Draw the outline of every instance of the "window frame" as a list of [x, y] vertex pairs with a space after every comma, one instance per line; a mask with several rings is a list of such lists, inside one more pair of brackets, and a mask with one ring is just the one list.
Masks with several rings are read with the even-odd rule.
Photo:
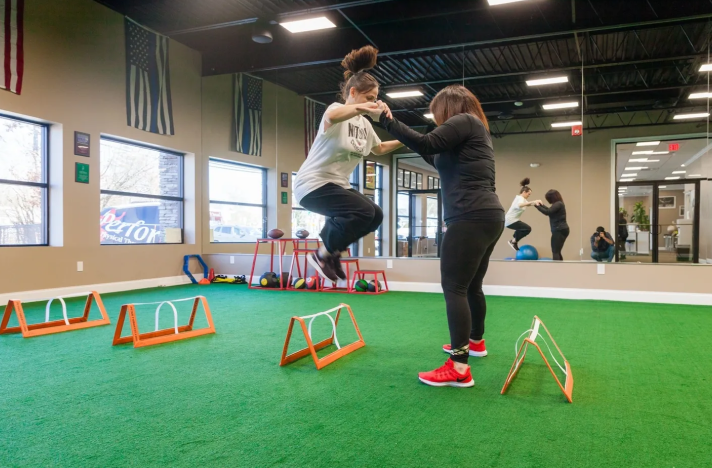
[[[100, 149], [101, 147], [101, 142], [105, 140], [155, 151], [180, 157], [179, 172], [179, 192], [180, 196], [154, 195], [140, 193], [109, 190], [105, 190], [101, 188], [101, 174], [100, 170], [99, 179], [100, 197], [104, 194], [120, 196], [127, 196], [154, 200], [156, 199], [169, 201], [180, 202], [180, 225], [181, 239], [180, 243], [170, 243], [166, 242], [152, 243], [113, 244], [100, 242], [100, 246], [131, 245], [149, 245], [153, 246], [162, 245], [178, 245], [185, 244], [185, 203], [184, 190], [185, 182], [184, 178], [185, 170], [185, 154], [176, 151], [168, 150], [148, 144], [144, 144], [104, 135], [100, 135]], [[101, 167], [101, 148], [99, 154], [99, 167]]]
[[42, 234], [43, 242], [32, 244], [0, 244], [0, 248], [7, 247], [46, 247], [50, 245], [50, 234], [49, 230], [50, 222], [50, 213], [49, 206], [50, 202], [49, 185], [50, 175], [49, 171], [50, 167], [49, 162], [50, 156], [49, 135], [50, 125], [45, 123], [39, 122], [24, 118], [5, 114], [0, 112], [0, 118], [17, 121], [38, 126], [42, 130], [41, 141], [42, 173], [44, 182], [35, 182], [21, 181], [0, 178], [0, 185], [13, 185], [31, 187], [37, 187], [42, 189], [42, 208], [41, 212], [42, 220]]
[[[267, 198], [268, 194], [267, 181], [267, 168], [262, 167], [214, 157], [209, 157], [208, 162], [208, 212], [211, 204], [219, 204], [237, 206], [262, 207], [262, 237], [259, 238], [265, 238], [267, 232], [268, 202]], [[262, 204], [257, 204], [240, 202], [218, 201], [210, 198], [210, 164], [212, 161], [260, 170], [262, 177]], [[219, 242], [218, 244], [253, 244], [255, 241], [248, 241], [246, 242]], [[216, 244], [213, 240], [210, 244]]]
[[[374, 193], [374, 202], [383, 210], [383, 195], [384, 191], [383, 186], [383, 179], [384, 165], [378, 163], [374, 161], [375, 167], [375, 189], [373, 189]], [[376, 231], [377, 237], [375, 244], [378, 244], [375, 248], [374, 256], [381, 257], [383, 253], [383, 223], [381, 223]]]

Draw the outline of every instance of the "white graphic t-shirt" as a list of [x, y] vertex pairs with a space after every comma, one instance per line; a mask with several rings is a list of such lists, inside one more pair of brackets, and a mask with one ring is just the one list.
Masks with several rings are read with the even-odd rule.
[[523, 196], [517, 195], [505, 216], [505, 226], [508, 226], [520, 220], [523, 213], [526, 210], [527, 206], [520, 207], [520, 205], [528, 202]]
[[[374, 131], [369, 120], [360, 115], [339, 123], [333, 124], [325, 131], [324, 129], [326, 116], [326, 111], [320, 125], [318, 134], [310, 150], [307, 158], [298, 172], [294, 182], [293, 193], [299, 203], [304, 196], [329, 183], [333, 183], [347, 189], [351, 189], [349, 177], [363, 157], [369, 155], [373, 147], [380, 145], [381, 141]], [[327, 111], [344, 105], [339, 103], [334, 103], [327, 108]]]

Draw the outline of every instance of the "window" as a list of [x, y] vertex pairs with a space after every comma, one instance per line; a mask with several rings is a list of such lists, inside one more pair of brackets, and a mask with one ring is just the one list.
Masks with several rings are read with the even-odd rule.
[[[303, 229], [307, 230], [310, 233], [309, 238], [317, 238], [325, 223], [325, 217], [323, 216], [306, 210], [298, 204], [295, 197], [292, 197], [292, 237], [296, 239], [296, 232]], [[292, 173], [292, 188], [294, 185], [294, 180], [296, 176], [296, 173]]]
[[209, 166], [210, 227], [213, 231], [213, 243], [252, 243], [265, 236], [267, 216], [266, 192], [267, 182], [267, 173], [266, 169], [210, 158]]
[[129, 244], [155, 244], [182, 243], [183, 213], [183, 155], [139, 145], [102, 137], [100, 147], [100, 239], [102, 245]]
[[0, 116], [0, 246], [37, 245], [48, 245], [47, 202], [48, 189], [47, 160], [47, 126], [8, 117]]
[[399, 192], [397, 195], [397, 238], [400, 240], [406, 240], [409, 236], [409, 204], [410, 200], [407, 192]]
[[[377, 205], [383, 209], [383, 166], [379, 164], [371, 162], [366, 163], [375, 165], [375, 179], [374, 200]], [[383, 222], [375, 233], [375, 256], [382, 256], [382, 245], [381, 241], [383, 233]]]
[[432, 239], [436, 238], [438, 227], [438, 205], [436, 197], [427, 197], [426, 204], [426, 225], [427, 237]]

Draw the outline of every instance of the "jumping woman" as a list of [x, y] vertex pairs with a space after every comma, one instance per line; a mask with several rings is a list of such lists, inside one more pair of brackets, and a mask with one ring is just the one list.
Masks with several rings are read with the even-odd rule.
[[487, 121], [479, 100], [462, 85], [452, 85], [441, 90], [431, 102], [430, 108], [438, 127], [426, 135], [414, 131], [383, 111], [379, 120], [386, 130], [436, 168], [440, 176], [444, 203], [444, 217], [447, 227], [442, 243], [440, 267], [451, 343], [442, 349], [452, 355], [441, 368], [418, 374], [423, 383], [434, 386], [472, 387], [474, 383], [468, 363], [468, 356], [483, 356], [487, 354], [483, 337], [486, 311], [486, 302], [482, 287], [491, 254], [504, 228], [504, 211], [495, 192], [495, 169], [494, 152]]
[[551, 240], [552, 257], [554, 261], [562, 261], [563, 257], [561, 253], [565, 242], [570, 233], [570, 230], [566, 220], [566, 211], [562, 196], [557, 190], [551, 189], [545, 195], [546, 201], [552, 205], [549, 207], [544, 206], [541, 201], [537, 201], [535, 206], [541, 213], [549, 217], [552, 235]]
[[362, 115], [380, 108], [376, 103], [379, 90], [378, 81], [365, 71], [375, 66], [378, 51], [369, 45], [348, 54], [342, 62], [345, 80], [341, 85], [344, 104], [334, 103], [328, 107], [320, 124], [319, 131], [305, 161], [298, 172], [294, 182], [293, 192], [296, 199], [304, 209], [326, 216], [326, 222], [320, 234], [323, 244], [318, 251], [308, 256], [309, 263], [323, 276], [335, 282], [337, 278], [346, 279], [340, 263], [340, 254], [351, 244], [371, 232], [376, 231], [383, 219], [383, 213], [380, 207], [364, 195], [351, 188], [349, 177], [362, 159], [371, 153], [381, 156], [403, 146], [396, 141], [382, 142], [375, 133], [370, 122]]
[[525, 178], [520, 183], [520, 193], [515, 198], [505, 216], [505, 227], [515, 230], [513, 238], [507, 242], [515, 251], [519, 250], [518, 242], [531, 233], [531, 227], [527, 224], [519, 220], [528, 206], [536, 205], [537, 201], [528, 202], [528, 200], [533, 190], [527, 185], [531, 182], [529, 178]]

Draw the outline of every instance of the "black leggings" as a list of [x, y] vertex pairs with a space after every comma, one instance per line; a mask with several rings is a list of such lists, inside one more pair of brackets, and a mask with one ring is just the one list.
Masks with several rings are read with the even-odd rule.
[[521, 221], [520, 220], [505, 227], [515, 230], [514, 234], [514, 238], [515, 242], [517, 242], [531, 233], [532, 229], [529, 225]]
[[383, 213], [380, 207], [367, 197], [355, 190], [345, 189], [333, 183], [330, 183], [311, 192], [301, 199], [301, 206], [308, 210], [326, 216], [326, 221], [320, 235], [328, 252], [339, 252], [346, 251], [348, 246], [371, 232], [375, 232], [383, 221]]
[[566, 228], [567, 229], [552, 231], [551, 244], [552, 252], [552, 256], [554, 261], [563, 261], [563, 257], [561, 253], [565, 242], [570, 233], [570, 229]]
[[467, 363], [469, 346], [469, 339], [479, 340], [483, 337], [486, 312], [486, 302], [482, 287], [491, 254], [503, 231], [504, 223], [500, 221], [460, 221], [448, 225], [441, 247], [441, 281], [446, 303], [448, 323], [453, 353], [452, 360], [456, 362]]

